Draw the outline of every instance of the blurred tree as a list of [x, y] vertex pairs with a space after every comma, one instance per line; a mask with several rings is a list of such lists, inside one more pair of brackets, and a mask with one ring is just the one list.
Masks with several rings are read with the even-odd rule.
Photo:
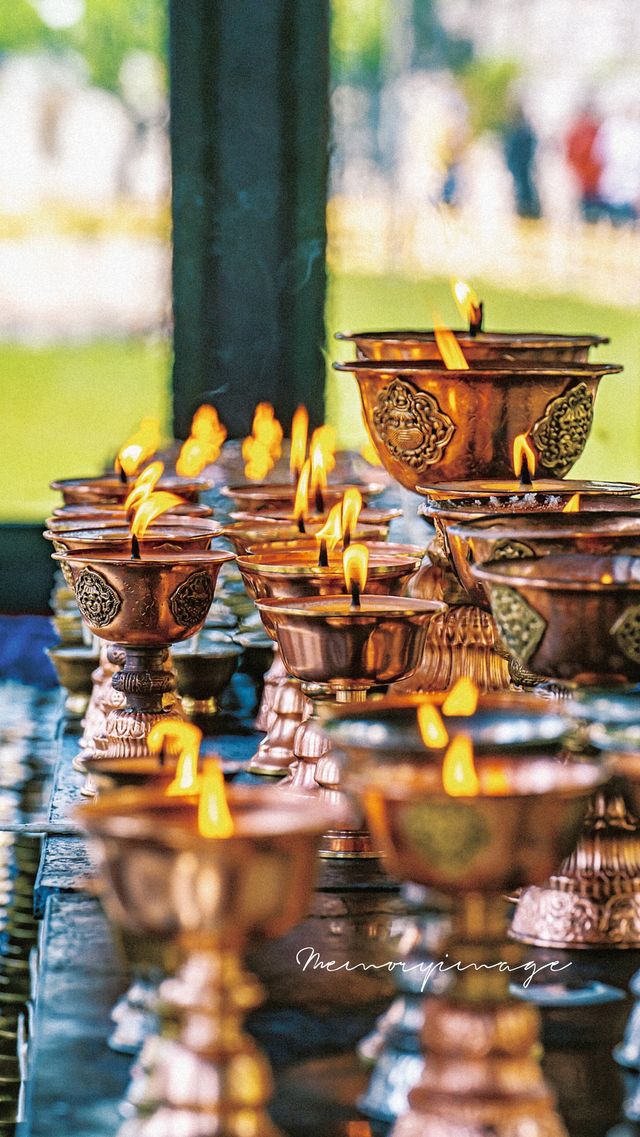
[[86, 61], [91, 79], [95, 84], [115, 92], [119, 91], [119, 74], [124, 59], [131, 51], [146, 51], [157, 57], [163, 64], [163, 72], [166, 77], [167, 31], [167, 0], [87, 0], [83, 17], [77, 24], [60, 35], [69, 45], [80, 53]]
[[133, 51], [148, 52], [159, 60], [166, 78], [167, 34], [167, 0], [86, 0], [81, 18], [70, 27], [60, 28], [49, 26], [39, 13], [37, 3], [26, 0], [0, 0], [0, 54], [44, 50], [63, 51], [70, 48], [84, 59], [90, 80], [96, 85], [119, 93], [119, 76], [123, 61]]
[[469, 63], [473, 55], [473, 46], [470, 40], [450, 35], [443, 26], [439, 18], [435, 0], [413, 0], [413, 9], [412, 16], [414, 43], [413, 62], [416, 67], [429, 69], [447, 67], [456, 73]]
[[344, 83], [373, 89], [379, 84], [384, 52], [384, 33], [389, 21], [391, 0], [332, 0], [331, 15], [332, 82], [336, 85]]
[[49, 30], [31, 3], [26, 0], [0, 0], [0, 53], [28, 51], [41, 47], [48, 41]]
[[519, 74], [519, 66], [515, 61], [490, 59], [474, 59], [464, 69], [459, 77], [469, 108], [471, 130], [476, 135], [489, 131], [503, 132], [509, 120], [511, 107], [510, 102], [510, 91]]

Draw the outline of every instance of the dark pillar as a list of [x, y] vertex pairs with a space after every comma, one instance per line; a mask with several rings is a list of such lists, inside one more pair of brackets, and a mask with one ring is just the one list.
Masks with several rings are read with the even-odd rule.
[[248, 434], [254, 405], [262, 399], [272, 402], [286, 429], [297, 403], [305, 401], [315, 424], [323, 418], [324, 390], [325, 203], [328, 144], [328, 0], [170, 0], [171, 135], [173, 168], [174, 426], [176, 437], [186, 437], [194, 410], [204, 399], [215, 404], [232, 438]]

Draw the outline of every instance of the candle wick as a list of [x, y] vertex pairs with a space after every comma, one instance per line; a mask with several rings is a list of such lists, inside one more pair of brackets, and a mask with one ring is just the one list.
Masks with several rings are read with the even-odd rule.
[[315, 492], [315, 506], [316, 512], [320, 513], [320, 514], [324, 513], [324, 500], [321, 486], [317, 486]]
[[470, 311], [469, 328], [469, 333], [473, 339], [476, 335], [482, 332], [484, 309], [483, 303], [481, 300], [477, 306], [473, 305]]
[[136, 535], [132, 533], [131, 542], [131, 558], [135, 560], [141, 560], [141, 555], [139, 541]]
[[166, 757], [165, 747], [163, 743], [158, 756], [158, 765], [164, 768]]
[[533, 486], [532, 477], [527, 457], [525, 456], [522, 463], [520, 474], [520, 486], [523, 487]]
[[127, 475], [123, 466], [120, 462], [118, 463], [119, 469], [119, 479], [122, 484], [127, 485], [128, 481]]
[[353, 581], [351, 585], [351, 608], [360, 608], [360, 589], [359, 585], [357, 581]]
[[348, 548], [351, 542], [351, 531], [349, 527], [345, 531], [343, 537], [343, 550]]
[[318, 565], [320, 567], [328, 567], [329, 562], [328, 557], [327, 541], [321, 538]]
[[306, 532], [304, 519], [301, 513], [297, 520], [299, 534], [305, 534]]

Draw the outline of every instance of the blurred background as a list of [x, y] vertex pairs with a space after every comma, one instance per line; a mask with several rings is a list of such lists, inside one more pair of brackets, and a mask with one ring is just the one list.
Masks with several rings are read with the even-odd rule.
[[[453, 326], [460, 324], [450, 293], [450, 277], [466, 278], [484, 298], [487, 329], [592, 332], [612, 337], [600, 355], [625, 364], [626, 374], [602, 386], [593, 434], [575, 475], [640, 479], [640, 339], [636, 329], [640, 292], [640, 6], [621, 0], [368, 0], [332, 0], [332, 145], [327, 215], [329, 228], [327, 322], [329, 356], [335, 357], [334, 330], [431, 326], [434, 312]], [[40, 520], [48, 513], [50, 477], [97, 472], [144, 415], [157, 414], [167, 432], [170, 416], [171, 279], [166, 6], [164, 0], [0, 0], [0, 372], [2, 391], [0, 521]], [[343, 446], [360, 446], [364, 438], [354, 380], [328, 373], [327, 408]]]

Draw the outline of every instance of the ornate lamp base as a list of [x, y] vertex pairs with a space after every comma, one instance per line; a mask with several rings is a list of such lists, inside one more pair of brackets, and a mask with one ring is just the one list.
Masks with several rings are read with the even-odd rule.
[[411, 676], [394, 684], [391, 689], [395, 694], [447, 690], [462, 676], [470, 677], [482, 691], [510, 689], [509, 658], [500, 642], [497, 630], [491, 614], [480, 608], [470, 605], [450, 606], [446, 611], [434, 615], [429, 627], [421, 661]]
[[423, 1137], [427, 1133], [439, 1137], [511, 1137], [566, 1137], [566, 1130], [556, 1111], [553, 1097], [544, 1081], [538, 1059], [540, 1022], [537, 1010], [531, 1005], [514, 999], [509, 993], [509, 974], [498, 970], [477, 971], [478, 964], [490, 965], [500, 960], [514, 967], [521, 957], [514, 944], [504, 943], [506, 906], [499, 898], [474, 895], [463, 897], [454, 915], [454, 931], [448, 948], [448, 961], [477, 965], [455, 975], [449, 995], [440, 998], [428, 997], [425, 1002], [423, 1031], [424, 1067], [419, 1083], [409, 1094], [410, 1110], [396, 1122], [392, 1137]]
[[134, 1069], [125, 1105], [126, 1118], [117, 1137], [174, 1137], [179, 1133], [185, 1137], [236, 1137], [240, 1134], [281, 1137], [265, 1110], [273, 1089], [269, 1065], [252, 1039], [241, 1030], [244, 1015], [262, 1002], [262, 990], [257, 980], [243, 969], [237, 956], [227, 949], [195, 952], [187, 958], [175, 978], [164, 980], [159, 989], [160, 1034], [148, 1037]]
[[527, 888], [520, 896], [511, 927], [511, 934], [515, 939], [540, 946], [563, 948], [640, 948], [640, 822], [628, 808], [618, 788], [611, 785], [595, 795], [584, 823], [583, 833], [576, 849], [561, 867], [560, 871], [543, 886]]
[[[380, 854], [373, 847], [370, 834], [364, 825], [363, 813], [341, 787], [342, 755], [334, 749], [332, 742], [322, 728], [315, 706], [309, 702], [310, 709], [296, 731], [293, 744], [294, 760], [287, 775], [278, 788], [285, 792], [312, 795], [331, 807], [341, 825], [326, 832], [320, 840], [319, 856], [324, 859], [379, 859]], [[330, 689], [303, 685], [304, 693], [318, 702], [334, 699]], [[365, 701], [366, 690], [345, 692], [351, 698], [341, 701]]]
[[288, 773], [291, 763], [295, 761], [294, 741], [297, 730], [310, 708], [310, 702], [303, 693], [299, 682], [285, 673], [277, 680], [272, 691], [267, 734], [260, 744], [256, 753], [250, 761], [247, 768], [249, 772], [262, 775], [282, 777]]

